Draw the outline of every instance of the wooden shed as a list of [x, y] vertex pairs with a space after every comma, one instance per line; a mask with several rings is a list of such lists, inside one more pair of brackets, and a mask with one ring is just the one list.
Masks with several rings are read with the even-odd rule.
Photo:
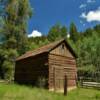
[[[49, 90], [56, 91], [63, 91], [64, 89], [64, 85], [67, 84], [67, 87], [65, 88], [69, 89], [76, 88], [77, 71], [76, 66], [76, 55], [75, 53], [66, 40], [63, 39], [63, 40], [58, 41], [39, 48], [35, 50], [27, 52], [21, 56], [16, 59], [15, 74], [15, 82], [22, 84], [26, 84], [37, 85], [39, 81], [39, 79], [45, 79], [45, 85]], [[64, 80], [67, 78], [67, 81]], [[65, 83], [66, 82], [68, 83]]]

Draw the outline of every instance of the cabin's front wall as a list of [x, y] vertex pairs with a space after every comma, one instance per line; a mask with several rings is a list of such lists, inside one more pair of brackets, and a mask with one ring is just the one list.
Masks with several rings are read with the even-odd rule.
[[22, 84], [25, 84], [38, 85], [39, 78], [48, 78], [48, 69], [47, 62], [48, 64], [47, 54], [42, 54], [35, 57], [32, 57], [18, 61], [16, 62], [15, 73], [15, 82]]
[[49, 62], [49, 89], [52, 90], [56, 90], [60, 91], [59, 90], [63, 91], [64, 89], [64, 84], [65, 74], [67, 77], [67, 86], [68, 88], [75, 87], [76, 85], [76, 76], [77, 76], [76, 72], [77, 74], [76, 69], [76, 62], [74, 57], [70, 52], [68, 48], [66, 47], [65, 43], [63, 43], [57, 47], [49, 53], [49, 58], [48, 56]]

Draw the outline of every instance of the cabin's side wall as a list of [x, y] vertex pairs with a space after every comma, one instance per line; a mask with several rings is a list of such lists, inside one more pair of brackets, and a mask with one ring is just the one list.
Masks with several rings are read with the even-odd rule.
[[47, 54], [42, 54], [34, 57], [32, 57], [18, 61], [16, 62], [15, 73], [15, 82], [22, 84], [29, 84], [36, 85], [39, 83], [37, 83], [39, 79], [40, 78], [44, 77], [42, 78], [48, 78], [48, 69], [47, 62], [48, 64]]
[[71, 53], [66, 46], [65, 43], [63, 43], [57, 47], [53, 50], [51, 51], [48, 58], [49, 58], [49, 89], [58, 89], [56, 88], [61, 89], [63, 90], [64, 86], [64, 78], [66, 74], [67, 77], [67, 86], [70, 87], [75, 87], [76, 85], [76, 78], [77, 74], [76, 67], [76, 63], [75, 59]]

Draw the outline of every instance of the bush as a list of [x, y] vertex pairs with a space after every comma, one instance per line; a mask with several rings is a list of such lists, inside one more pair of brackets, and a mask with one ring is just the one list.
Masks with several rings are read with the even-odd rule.
[[39, 77], [37, 82], [37, 86], [40, 88], [46, 88], [47, 84], [47, 79], [44, 77]]

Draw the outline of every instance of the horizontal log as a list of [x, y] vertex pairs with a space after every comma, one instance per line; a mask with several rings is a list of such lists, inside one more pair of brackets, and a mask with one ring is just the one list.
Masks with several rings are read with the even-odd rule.
[[59, 58], [55, 57], [51, 56], [53, 57], [48, 56], [50, 57], [47, 59], [54, 60], [65, 62], [68, 61], [73, 62], [77, 62], [75, 60], [65, 59], [67, 58], [63, 58], [57, 57]]
[[55, 53], [51, 53], [48, 55], [53, 56], [59, 57], [59, 56], [67, 59], [74, 60], [76, 59], [74, 57], [70, 57], [62, 55], [54, 54]]

